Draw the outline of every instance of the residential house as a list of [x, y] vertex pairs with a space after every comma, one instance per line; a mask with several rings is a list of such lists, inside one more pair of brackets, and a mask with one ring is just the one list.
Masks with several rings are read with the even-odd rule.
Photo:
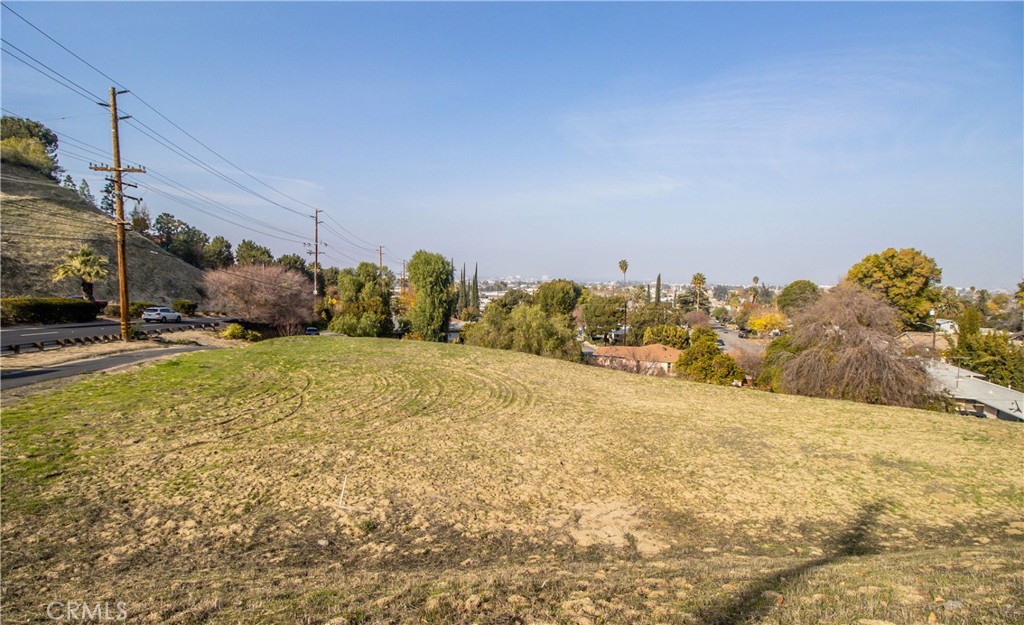
[[1024, 422], [1024, 394], [1019, 390], [1001, 386], [987, 381], [979, 374], [966, 369], [942, 362], [932, 362], [927, 365], [928, 374], [939, 387], [949, 393], [957, 404], [960, 414], [1011, 421]]
[[608, 346], [600, 347], [586, 359], [593, 364], [603, 367], [654, 376], [664, 376], [670, 374], [676, 361], [682, 353], [681, 351], [661, 344], [653, 344], [640, 347], [616, 346]]

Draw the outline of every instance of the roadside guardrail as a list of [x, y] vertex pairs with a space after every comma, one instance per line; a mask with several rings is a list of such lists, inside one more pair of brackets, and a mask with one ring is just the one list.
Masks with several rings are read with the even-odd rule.
[[[0, 348], [0, 353], [7, 354], [19, 354], [28, 351], [43, 351], [49, 349], [55, 349], [77, 345], [87, 345], [119, 341], [121, 340], [120, 334], [105, 334], [99, 335], [34, 341], [7, 345]], [[164, 333], [189, 330], [215, 328], [221, 325], [221, 321], [186, 324], [181, 324], [170, 328], [158, 329], [139, 328], [139, 332], [147, 336], [160, 335]]]

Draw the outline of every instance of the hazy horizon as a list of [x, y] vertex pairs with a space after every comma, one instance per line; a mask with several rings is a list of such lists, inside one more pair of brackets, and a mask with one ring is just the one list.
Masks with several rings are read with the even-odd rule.
[[[87, 168], [110, 151], [109, 117], [92, 99], [105, 102], [112, 78], [133, 92], [120, 97], [119, 108], [135, 118], [121, 124], [123, 158], [147, 166], [151, 174], [130, 176], [153, 217], [165, 211], [233, 244], [248, 238], [280, 254], [303, 253], [313, 231], [312, 207], [325, 209], [322, 264], [342, 267], [377, 259], [377, 245], [384, 245], [384, 260], [395, 272], [415, 250], [426, 249], [480, 268], [481, 275], [563, 276], [592, 282], [619, 279], [618, 259], [629, 259], [629, 275], [680, 283], [701, 271], [711, 283], [748, 284], [754, 275], [776, 286], [801, 278], [832, 285], [863, 257], [890, 248], [915, 248], [934, 258], [943, 271], [942, 285], [1012, 290], [1024, 272], [1024, 5], [1010, 3], [9, 3], [9, 7], [103, 73], [96, 72], [4, 8], [3, 112], [39, 120], [62, 137], [60, 164], [100, 196], [103, 176]], [[65, 87], [28, 66], [35, 60], [85, 90]]]

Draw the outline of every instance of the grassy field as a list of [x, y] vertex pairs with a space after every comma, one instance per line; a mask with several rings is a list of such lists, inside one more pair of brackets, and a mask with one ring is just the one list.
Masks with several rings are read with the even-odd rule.
[[[51, 279], [53, 269], [68, 254], [87, 244], [109, 259], [108, 276], [95, 284], [95, 298], [116, 301], [118, 297], [115, 232], [111, 219], [83, 201], [75, 191], [64, 188], [41, 174], [19, 167], [4, 164], [0, 178], [0, 218], [4, 227], [0, 231], [0, 276], [3, 297], [81, 296], [81, 282], [71, 277], [54, 284]], [[129, 291], [131, 300], [170, 304], [177, 298], [199, 301], [201, 297], [196, 287], [202, 283], [202, 272], [164, 251], [144, 236], [129, 231], [126, 247], [130, 272]], [[99, 196], [101, 189], [93, 189], [94, 195]]]
[[136, 371], [109, 375], [15, 401], [3, 410], [2, 575], [3, 622], [43, 621], [50, 601], [124, 602], [131, 623], [852, 623], [1024, 623], [1024, 427], [935, 413], [793, 397], [638, 376], [501, 351], [422, 343], [334, 337], [298, 337], [260, 343], [245, 349], [194, 353]]

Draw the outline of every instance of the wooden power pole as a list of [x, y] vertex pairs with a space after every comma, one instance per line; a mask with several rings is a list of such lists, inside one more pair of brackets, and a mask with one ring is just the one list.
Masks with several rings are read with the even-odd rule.
[[379, 244], [378, 248], [379, 262], [379, 269], [382, 273], [383, 269], [382, 250], [383, 246]]
[[119, 141], [119, 121], [131, 116], [118, 117], [116, 96], [128, 91], [118, 91], [111, 86], [109, 106], [111, 116], [113, 167], [91, 165], [90, 170], [112, 172], [114, 185], [115, 219], [113, 223], [116, 227], [121, 337], [122, 341], [129, 341], [131, 336], [130, 317], [130, 306], [127, 275], [126, 238], [124, 210], [122, 173], [145, 173], [145, 168], [121, 168]]
[[318, 270], [319, 266], [318, 261], [319, 245], [318, 228], [320, 223], [319, 216], [321, 209], [314, 208], [314, 237], [313, 248], [311, 252], [307, 252], [313, 254], [313, 311], [315, 316], [317, 306], [317, 302], [319, 295]]

